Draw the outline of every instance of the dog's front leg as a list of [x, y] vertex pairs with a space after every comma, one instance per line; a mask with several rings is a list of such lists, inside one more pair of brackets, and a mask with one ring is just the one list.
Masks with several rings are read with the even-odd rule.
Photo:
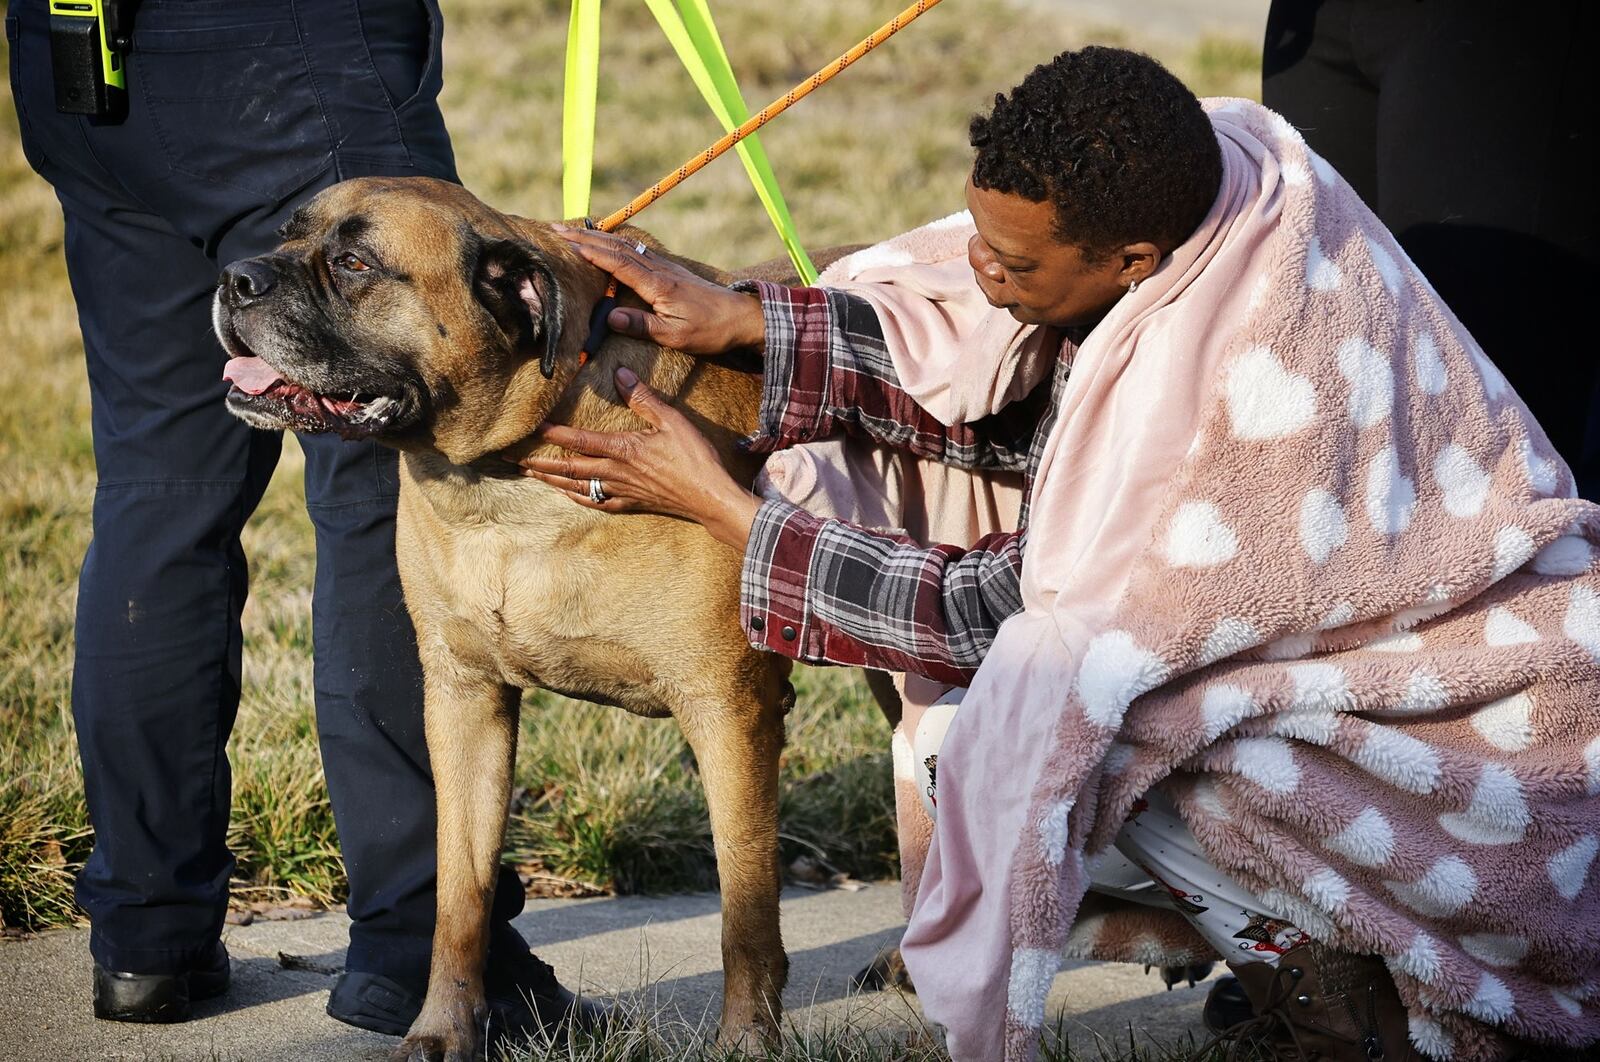
[[778, 762], [784, 739], [782, 707], [774, 704], [746, 703], [700, 712], [682, 720], [684, 732], [695, 753], [708, 803], [722, 897], [722, 954], [724, 966], [724, 994], [719, 1042], [755, 1052], [776, 1032], [788, 966], [779, 928], [778, 793]]
[[440, 653], [424, 655], [426, 739], [436, 788], [437, 824], [437, 916], [428, 989], [423, 1009], [390, 1062], [468, 1062], [483, 1055], [482, 1042], [487, 1013], [483, 984], [489, 918], [504, 833], [518, 725], [519, 691]]

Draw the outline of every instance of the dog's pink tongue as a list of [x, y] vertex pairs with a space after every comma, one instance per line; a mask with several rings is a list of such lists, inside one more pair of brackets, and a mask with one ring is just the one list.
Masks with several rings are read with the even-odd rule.
[[258, 395], [266, 391], [276, 383], [281, 381], [282, 377], [259, 356], [233, 357], [226, 364], [222, 378], [247, 394]]

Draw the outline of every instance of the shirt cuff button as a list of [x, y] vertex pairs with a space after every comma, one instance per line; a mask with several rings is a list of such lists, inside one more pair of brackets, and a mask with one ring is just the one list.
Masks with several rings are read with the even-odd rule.
[[783, 638], [788, 641], [794, 641], [797, 636], [797, 630], [792, 626], [787, 625], [782, 628], [781, 633]]
[[763, 631], [765, 625], [764, 619], [760, 616], [753, 616], [749, 622], [750, 629], [757, 632]]

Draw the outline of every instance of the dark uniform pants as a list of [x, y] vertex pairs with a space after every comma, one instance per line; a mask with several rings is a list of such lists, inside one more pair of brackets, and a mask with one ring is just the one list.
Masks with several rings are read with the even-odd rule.
[[[139, 9], [129, 70], [129, 115], [118, 125], [54, 112], [45, 0], [11, 0], [7, 16], [12, 83], [27, 158], [58, 193], [65, 217], [65, 251], [87, 357], [98, 482], [77, 607], [73, 706], [95, 844], [76, 891], [92, 922], [91, 951], [101, 965], [128, 972], [176, 972], [209, 950], [222, 925], [234, 861], [225, 844], [232, 781], [225, 748], [240, 696], [241, 614], [248, 584], [240, 531], [261, 497], [280, 453], [279, 435], [250, 429], [224, 410], [223, 353], [211, 333], [210, 306], [220, 264], [271, 249], [277, 228], [300, 201], [340, 179], [363, 175], [455, 176], [452, 148], [439, 110], [441, 21], [436, 0], [147, 0]], [[398, 459], [387, 448], [305, 436], [307, 504], [318, 548], [313, 608], [316, 712], [324, 765], [350, 884], [351, 947], [347, 967], [424, 986], [434, 918], [435, 813], [423, 732], [420, 669], [393, 556]], [[522, 908], [515, 875], [506, 873], [498, 890], [497, 917], [508, 918]]]
[[1595, 193], [1600, 97], [1592, 67], [1600, 38], [1600, 8], [1589, 0], [1274, 0], [1268, 18], [1263, 67], [1263, 101], [1289, 119], [1359, 192], [1518, 391], [1576, 474], [1581, 494], [1600, 501], [1600, 361], [1590, 311], [1600, 270], [1600, 197]]

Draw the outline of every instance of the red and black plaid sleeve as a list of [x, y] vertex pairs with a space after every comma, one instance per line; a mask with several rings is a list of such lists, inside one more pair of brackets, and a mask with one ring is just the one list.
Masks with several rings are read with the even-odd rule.
[[846, 292], [824, 288], [793, 288], [758, 281], [737, 283], [734, 287], [759, 295], [766, 325], [765, 384], [758, 432], [743, 443], [750, 452], [765, 453], [843, 433], [867, 437], [884, 445], [957, 467], [1023, 470], [1043, 405], [1025, 401], [974, 424], [945, 425], [932, 416], [901, 388], [874, 309], [866, 300]]
[[821, 519], [783, 501], [768, 501], [760, 508], [747, 545], [741, 580], [741, 621], [752, 644], [807, 662], [853, 665], [913, 673], [961, 685], [969, 683], [1005, 619], [1022, 609], [1021, 570], [1025, 531], [988, 535], [968, 550], [944, 545], [924, 547], [903, 536], [871, 531], [840, 521]]

